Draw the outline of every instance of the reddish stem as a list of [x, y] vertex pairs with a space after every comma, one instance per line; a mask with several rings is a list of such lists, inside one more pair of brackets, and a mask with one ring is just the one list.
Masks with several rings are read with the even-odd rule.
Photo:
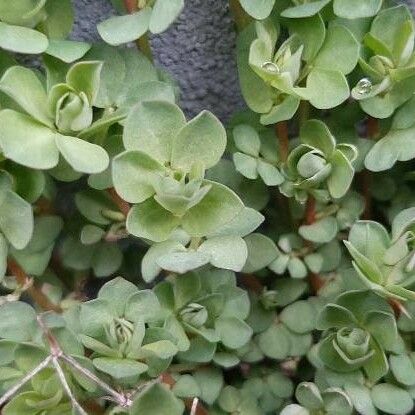
[[257, 277], [251, 274], [246, 274], [242, 275], [242, 282], [245, 287], [254, 292], [258, 294], [260, 294], [263, 292], [264, 288], [262, 284]]
[[120, 211], [126, 216], [128, 215], [130, 208], [130, 204], [122, 199], [117, 193], [114, 188], [110, 188], [109, 187], [108, 192], [111, 197], [113, 201], [117, 206]]
[[124, 5], [128, 13], [132, 13], [137, 10], [137, 0], [124, 0]]
[[305, 217], [305, 221], [306, 225], [310, 225], [314, 223], [316, 219], [316, 202], [314, 198], [315, 197], [309, 196], [306, 205]]
[[408, 312], [402, 303], [396, 299], [390, 298], [388, 301], [393, 310], [396, 317], [397, 318], [398, 318], [402, 315], [407, 315], [410, 319], [411, 317], [408, 313]]
[[[33, 285], [31, 285], [27, 290], [27, 292], [36, 304], [43, 310], [48, 311], [62, 312], [61, 307], [51, 302], [48, 298], [40, 289]], [[8, 268], [11, 274], [15, 276], [16, 279], [21, 286], [25, 285], [30, 278], [18, 264], [12, 259], [8, 259]]]
[[289, 152], [289, 142], [288, 125], [286, 121], [282, 121], [284, 122], [279, 122], [275, 125], [277, 137], [278, 137], [279, 148], [280, 158], [283, 163], [287, 160]]

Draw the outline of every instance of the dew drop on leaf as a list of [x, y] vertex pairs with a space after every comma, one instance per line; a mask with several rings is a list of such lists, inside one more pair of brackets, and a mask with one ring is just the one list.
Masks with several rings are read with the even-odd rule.
[[274, 74], [278, 74], [280, 71], [279, 67], [274, 63], [272, 62], [264, 62], [262, 65], [262, 69], [263, 69], [270, 73]]
[[373, 87], [372, 82], [367, 78], [363, 78], [357, 83], [356, 87], [356, 91], [361, 95], [366, 95], [370, 93]]

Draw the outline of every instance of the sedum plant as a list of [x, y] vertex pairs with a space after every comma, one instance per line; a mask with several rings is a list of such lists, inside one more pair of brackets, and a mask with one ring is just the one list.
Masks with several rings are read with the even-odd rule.
[[[414, 76], [414, 20], [408, 8], [388, 0], [229, 0], [237, 35], [238, 74], [246, 108], [236, 112], [230, 120], [220, 120], [207, 109], [191, 118], [181, 110], [179, 85], [164, 69], [154, 65], [148, 35], [164, 32], [179, 16], [185, 4], [183, 0], [112, 0], [119, 14], [99, 23], [97, 29], [105, 43], [86, 44], [69, 40], [73, 17], [69, 1], [39, 0], [0, 1], [0, 298], [0, 410], [6, 415], [104, 414], [147, 415], [407, 415], [414, 411], [415, 365], [415, 319]], [[35, 67], [24, 66], [14, 52], [41, 55]], [[135, 41], [135, 45], [114, 47]]]

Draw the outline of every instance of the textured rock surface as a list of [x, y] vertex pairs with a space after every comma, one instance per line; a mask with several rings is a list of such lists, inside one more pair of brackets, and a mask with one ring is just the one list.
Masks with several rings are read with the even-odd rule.
[[[224, 121], [238, 108], [244, 107], [238, 85], [235, 57], [235, 35], [232, 21], [228, 9], [228, 0], [186, 0], [186, 7], [176, 24], [163, 34], [152, 38], [152, 45], [156, 61], [173, 75], [179, 82], [182, 92], [182, 106], [189, 116], [193, 116], [203, 109], [209, 109]], [[76, 11], [76, 20], [73, 35], [74, 39], [91, 41], [100, 39], [96, 30], [96, 24], [115, 13], [109, 0], [74, 0]], [[415, 0], [407, 0], [406, 2], [415, 11]]]

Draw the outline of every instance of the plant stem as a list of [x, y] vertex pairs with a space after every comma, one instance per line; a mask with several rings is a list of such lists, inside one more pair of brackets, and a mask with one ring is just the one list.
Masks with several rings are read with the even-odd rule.
[[52, 359], [50, 355], [46, 358], [38, 365], [28, 373], [16, 384], [7, 391], [0, 399], [0, 407], [2, 406], [19, 391], [21, 387], [22, 387], [29, 381], [38, 373], [49, 365]]
[[[26, 292], [29, 294], [32, 299], [42, 310], [49, 311], [54, 311], [59, 313], [63, 311], [60, 306], [55, 304], [51, 302], [47, 296], [38, 288], [32, 284], [31, 284]], [[16, 279], [21, 286], [26, 285], [27, 281], [31, 279], [19, 265], [12, 259], [8, 259], [8, 268], [11, 273]]]
[[240, 32], [248, 26], [251, 20], [247, 13], [245, 12], [239, 2], [239, 0], [229, 0], [229, 8], [234, 19], [234, 21], [238, 31]]
[[[153, 57], [152, 52], [148, 38], [147, 34], [143, 34], [136, 42], [136, 45], [147, 58], [152, 62], [153, 62]], [[137, 0], [124, 0], [124, 5], [128, 13], [131, 14], [137, 11]]]
[[73, 408], [74, 409], [81, 415], [88, 415], [87, 413], [78, 402], [72, 392], [69, 386], [65, 377], [65, 375], [60, 365], [59, 366], [58, 358], [53, 356], [52, 360], [53, 366], [54, 366], [61, 383], [64, 389], [72, 404]]
[[309, 196], [306, 204], [305, 217], [305, 221], [306, 225], [310, 225], [314, 223], [316, 218], [316, 203], [314, 197], [310, 196]]
[[282, 121], [275, 124], [277, 139], [278, 137], [279, 149], [279, 154], [281, 162], [285, 163], [288, 157], [289, 151], [289, 142], [288, 125], [286, 121]]
[[242, 282], [245, 287], [257, 294], [261, 294], [264, 290], [264, 288], [262, 284], [259, 279], [255, 276], [251, 274], [243, 274], [242, 277]]
[[124, 0], [124, 5], [128, 13], [130, 13], [130, 14], [137, 10], [137, 0]]
[[123, 200], [118, 194], [114, 188], [110, 188], [107, 190], [113, 201], [117, 206], [119, 210], [123, 213], [126, 218], [128, 214], [130, 209], [130, 204]]
[[299, 111], [299, 122], [301, 128], [308, 119], [309, 119], [310, 113], [310, 105], [308, 101], [302, 101], [300, 102]]

